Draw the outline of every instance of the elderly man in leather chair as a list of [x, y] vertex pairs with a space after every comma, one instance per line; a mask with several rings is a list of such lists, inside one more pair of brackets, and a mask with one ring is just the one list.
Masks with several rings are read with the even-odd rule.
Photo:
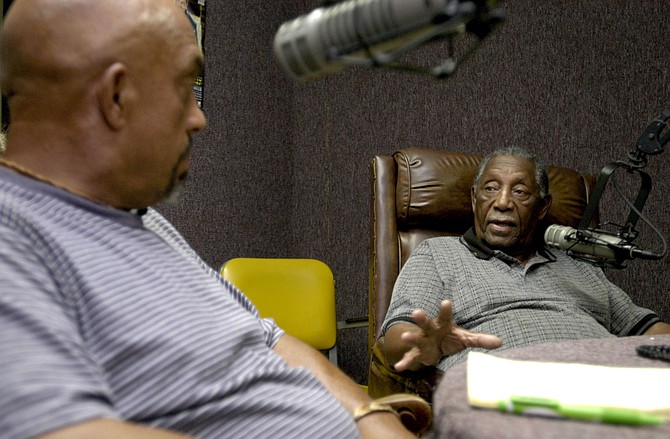
[[475, 225], [460, 237], [440, 237], [424, 240], [413, 252], [399, 274], [382, 328], [385, 340], [382, 354], [397, 372], [418, 371], [435, 366], [442, 371], [465, 359], [468, 351], [473, 348], [488, 349], [509, 348], [556, 340], [670, 333], [670, 326], [650, 310], [635, 305], [624, 291], [608, 281], [600, 269], [567, 256], [564, 252], [550, 251], [543, 245], [538, 226], [547, 213], [552, 202], [546, 169], [533, 155], [519, 148], [508, 148], [494, 152], [482, 160], [471, 193]]

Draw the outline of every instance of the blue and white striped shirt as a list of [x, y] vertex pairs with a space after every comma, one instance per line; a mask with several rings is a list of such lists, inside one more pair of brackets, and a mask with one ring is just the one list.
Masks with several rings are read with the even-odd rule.
[[248, 300], [202, 261], [173, 227], [153, 209], [143, 216], [103, 206], [0, 167], [0, 392], [0, 430], [5, 439], [23, 438], [94, 418], [114, 418], [178, 431], [202, 438], [358, 438], [358, 431], [350, 415], [308, 370], [290, 367], [270, 349], [284, 333], [270, 320], [263, 320]]

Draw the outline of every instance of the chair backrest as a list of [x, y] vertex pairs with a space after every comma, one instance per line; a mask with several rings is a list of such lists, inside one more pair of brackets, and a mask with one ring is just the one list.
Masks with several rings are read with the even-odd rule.
[[[371, 162], [371, 229], [369, 307], [369, 349], [380, 334], [380, 327], [387, 312], [394, 284], [401, 268], [414, 248], [421, 242], [430, 237], [460, 235], [473, 225], [473, 216], [471, 204], [471, 188], [482, 156], [421, 148], [409, 148], [398, 151], [390, 156], [376, 156]], [[554, 199], [543, 225], [560, 224], [577, 227], [589, 200], [589, 196], [595, 183], [595, 177], [582, 175], [573, 169], [558, 167], [548, 167], [550, 193]], [[598, 221], [597, 212], [592, 223]]]
[[332, 271], [324, 262], [315, 259], [269, 258], [234, 258], [225, 263], [221, 269], [221, 275], [242, 291], [254, 304], [262, 317], [270, 317], [289, 334], [322, 351], [329, 351], [329, 359], [337, 365], [336, 340], [337, 329], [335, 301], [335, 285]]

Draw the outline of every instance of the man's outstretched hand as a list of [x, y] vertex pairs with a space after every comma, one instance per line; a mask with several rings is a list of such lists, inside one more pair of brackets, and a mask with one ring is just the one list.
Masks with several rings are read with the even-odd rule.
[[413, 311], [412, 318], [417, 327], [401, 332], [401, 341], [411, 347], [394, 366], [396, 371], [417, 370], [427, 366], [436, 366], [442, 357], [455, 354], [468, 347], [476, 347], [488, 349], [492, 349], [502, 346], [502, 341], [499, 337], [488, 334], [476, 333], [460, 328], [453, 323], [452, 301], [443, 301], [440, 305], [440, 309], [437, 318], [432, 319], [421, 310]]

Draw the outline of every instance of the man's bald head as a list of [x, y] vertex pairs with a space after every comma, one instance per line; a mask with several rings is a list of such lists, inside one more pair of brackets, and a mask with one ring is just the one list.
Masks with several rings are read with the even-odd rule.
[[[84, 89], [88, 82], [113, 62], [133, 63], [140, 59], [136, 54], [143, 51], [146, 56], [160, 52], [146, 50], [162, 39], [152, 40], [152, 36], [165, 35], [175, 28], [175, 6], [172, 0], [127, 0], [120, 2], [113, 0], [15, 0], [5, 19], [0, 40], [0, 83], [3, 93], [11, 100], [14, 96], [37, 97], [47, 87], [68, 85], [75, 88], [67, 91], [76, 93], [76, 85]], [[52, 93], [46, 92], [50, 99], [54, 97]]]

